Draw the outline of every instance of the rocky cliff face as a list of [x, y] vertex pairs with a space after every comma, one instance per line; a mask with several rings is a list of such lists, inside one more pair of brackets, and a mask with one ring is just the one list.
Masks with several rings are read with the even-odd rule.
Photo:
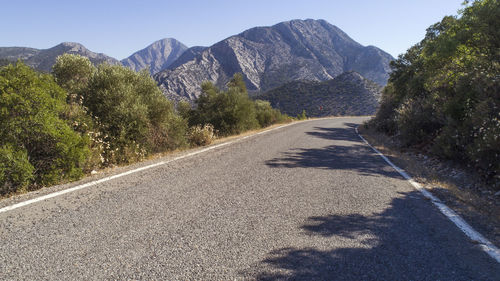
[[167, 38], [155, 42], [147, 47], [133, 54], [129, 57], [121, 61], [122, 64], [136, 71], [139, 71], [149, 66], [150, 73], [153, 74], [165, 69], [182, 55], [188, 48], [180, 42], [171, 38]]
[[105, 62], [112, 64], [119, 64], [121, 63], [117, 60], [101, 53], [95, 53], [87, 49], [82, 44], [71, 42], [65, 42], [48, 49], [37, 49], [21, 47], [0, 47], [0, 58], [4, 58], [14, 62], [18, 59], [21, 59], [28, 65], [40, 71], [50, 72], [52, 67], [54, 64], [57, 57], [65, 53], [76, 54], [87, 57], [95, 65]]
[[293, 20], [280, 23], [270, 27], [259, 27], [253, 28], [219, 42], [203, 51], [191, 59], [159, 73], [154, 76], [167, 97], [176, 100], [184, 99], [193, 100], [200, 94], [200, 86], [203, 81], [213, 81], [218, 87], [224, 87], [235, 72], [242, 72], [249, 91], [264, 91], [294, 80], [304, 80], [323, 81], [331, 79], [347, 71], [355, 71], [367, 78], [385, 86], [389, 75], [389, 63], [393, 58], [388, 54], [373, 46], [365, 47], [354, 41], [340, 29], [323, 20]]
[[333, 79], [322, 82], [310, 81], [293, 81], [253, 97], [255, 99], [260, 99], [269, 101], [273, 107], [278, 109], [282, 112], [292, 116], [299, 115], [304, 109], [308, 117], [339, 116], [347, 115], [351, 116], [368, 115], [374, 115], [379, 105], [382, 87], [376, 83], [366, 79], [356, 72], [347, 72], [338, 76]]

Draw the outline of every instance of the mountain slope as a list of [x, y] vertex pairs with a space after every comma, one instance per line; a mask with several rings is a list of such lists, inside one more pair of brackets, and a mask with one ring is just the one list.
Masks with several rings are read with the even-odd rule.
[[219, 42], [204, 50], [200, 54], [178, 66], [158, 73], [155, 77], [167, 97], [177, 100], [182, 99], [194, 99], [200, 94], [200, 86], [203, 81], [213, 81], [218, 86], [224, 86], [236, 71], [243, 73], [249, 91], [264, 91], [294, 80], [308, 80], [323, 81], [331, 79], [346, 71], [355, 70], [368, 79], [372, 79], [382, 85], [386, 83], [390, 69], [389, 62], [394, 58], [376, 47], [365, 47], [354, 41], [340, 29], [323, 20], [293, 20], [287, 22], [283, 22], [270, 27], [259, 27], [253, 28]]
[[189, 48], [182, 53], [174, 62], [167, 67], [168, 69], [172, 69], [177, 67], [193, 59], [197, 56], [201, 54], [208, 47], [200, 46], [195, 46]]
[[373, 115], [378, 107], [382, 87], [375, 83], [364, 78], [359, 74], [355, 72], [346, 72], [333, 79], [324, 82], [308, 81], [293, 81], [254, 97], [254, 99], [261, 99], [270, 101], [272, 106], [289, 115], [295, 116], [305, 110], [307, 115], [311, 117], [334, 116], [350, 115], [348, 116]]
[[188, 49], [185, 45], [173, 38], [167, 38], [155, 42], [143, 49], [122, 60], [121, 63], [126, 66], [136, 71], [139, 71], [149, 66], [150, 73], [153, 74], [165, 69], [178, 58]]
[[7, 59], [11, 61], [16, 61], [17, 59], [21, 59], [28, 65], [40, 71], [50, 72], [53, 65], [57, 57], [65, 53], [82, 55], [88, 58], [94, 64], [99, 64], [105, 62], [112, 64], [121, 64], [118, 60], [101, 53], [95, 53], [89, 50], [79, 43], [69, 42], [64, 42], [48, 49], [38, 49], [22, 47], [0, 47], [0, 58]]

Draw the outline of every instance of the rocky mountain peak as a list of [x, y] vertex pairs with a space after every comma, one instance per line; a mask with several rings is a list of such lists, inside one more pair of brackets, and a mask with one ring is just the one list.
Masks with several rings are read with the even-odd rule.
[[205, 49], [197, 55], [155, 75], [156, 79], [164, 92], [168, 97], [175, 100], [186, 99], [195, 99], [200, 93], [200, 86], [203, 81], [213, 81], [216, 85], [223, 87], [235, 72], [242, 72], [249, 91], [265, 91], [291, 81], [298, 80], [327, 81], [347, 71], [357, 71], [363, 76], [383, 85], [387, 82], [390, 70], [389, 62], [394, 58], [376, 47], [365, 47], [355, 41], [337, 27], [323, 20], [317, 20], [307, 19], [286, 21], [267, 27], [255, 27], [221, 41]]
[[136, 71], [139, 71], [145, 68], [149, 68], [151, 75], [165, 69], [184, 53], [188, 49], [185, 45], [173, 38], [164, 38], [166, 39], [159, 40], [151, 44], [145, 48], [133, 54], [127, 58], [122, 60], [122, 64]]

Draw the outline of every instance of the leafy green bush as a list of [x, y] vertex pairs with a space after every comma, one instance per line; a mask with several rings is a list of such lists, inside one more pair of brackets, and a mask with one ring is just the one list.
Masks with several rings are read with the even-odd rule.
[[[30, 163], [34, 168], [34, 182], [44, 185], [57, 183], [63, 180], [79, 178], [82, 174], [82, 166], [88, 153], [88, 139], [75, 132], [62, 117], [67, 108], [65, 91], [58, 86], [50, 75], [37, 73], [19, 61], [16, 65], [10, 65], [0, 69], [0, 138], [2, 147], [15, 147], [17, 152], [13, 152], [14, 154], [26, 152]], [[23, 185], [26, 181], [22, 181], [18, 184]]]
[[422, 142], [432, 143], [431, 151], [443, 157], [459, 160], [474, 167], [497, 187], [500, 187], [500, 123], [500, 64], [498, 60], [498, 38], [500, 38], [500, 2], [496, 0], [467, 1], [460, 17], [446, 17], [440, 22], [430, 27], [424, 39], [391, 64], [393, 70], [382, 98], [382, 104], [375, 118], [370, 124], [379, 130], [398, 137], [407, 145], [413, 145]]
[[35, 168], [29, 163], [27, 151], [25, 150], [14, 150], [13, 146], [9, 144], [0, 147], [0, 195], [4, 195], [19, 190], [26, 188], [32, 181], [34, 177], [33, 173]]
[[187, 126], [186, 122], [175, 113], [172, 103], [165, 98], [147, 71], [137, 73], [125, 67], [102, 64], [88, 82], [88, 88], [82, 92], [83, 104], [98, 123], [106, 143], [110, 145], [105, 150], [106, 163], [127, 163], [139, 160], [151, 153], [174, 149], [185, 145], [185, 137]]
[[190, 128], [189, 130], [188, 139], [191, 145], [194, 146], [203, 146], [211, 144], [215, 139], [216, 137], [214, 130], [214, 127], [210, 124], [206, 124], [203, 126], [199, 125], [195, 125], [195, 126]]
[[68, 92], [69, 103], [81, 103], [81, 98], [82, 92], [86, 89], [91, 78], [96, 70], [88, 58], [79, 55], [69, 54], [64, 54], [57, 57], [55, 63], [51, 69], [57, 83]]
[[260, 127], [256, 118], [256, 112], [254, 103], [249, 97], [241, 74], [235, 74], [229, 84], [227, 91], [221, 91], [214, 86], [211, 82], [206, 82], [202, 84], [202, 93], [196, 101], [197, 107], [190, 112], [189, 121], [190, 126], [203, 125], [208, 123], [213, 125], [220, 134], [225, 135], [237, 134], [245, 131]]
[[266, 127], [276, 123], [282, 123], [292, 119], [286, 115], [281, 113], [279, 110], [272, 108], [269, 101], [255, 100], [256, 116], [258, 122], [261, 127]]
[[431, 140], [436, 132], [441, 126], [434, 117], [432, 105], [427, 103], [426, 100], [419, 98], [409, 99], [407, 101], [400, 105], [396, 112], [397, 114], [396, 121], [400, 135], [400, 138], [404, 145], [412, 145], [425, 143]]

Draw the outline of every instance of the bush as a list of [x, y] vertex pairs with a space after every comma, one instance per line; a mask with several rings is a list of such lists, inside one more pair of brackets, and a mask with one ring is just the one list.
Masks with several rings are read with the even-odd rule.
[[15, 147], [17, 152], [12, 155], [26, 152], [30, 163], [34, 168], [34, 182], [44, 185], [54, 184], [64, 180], [79, 178], [82, 174], [82, 167], [88, 152], [88, 139], [73, 131], [66, 120], [62, 118], [68, 109], [66, 102], [66, 92], [58, 86], [50, 75], [37, 73], [19, 61], [16, 65], [10, 65], [0, 69], [0, 138], [2, 147]]
[[370, 120], [367, 125], [372, 126], [379, 132], [383, 132], [391, 136], [396, 134], [397, 130], [396, 113], [396, 109], [399, 104], [396, 100], [394, 96], [394, 88], [390, 83], [382, 90], [382, 97], [381, 102], [376, 114], [376, 117]]
[[433, 116], [433, 110], [431, 105], [421, 98], [417, 98], [415, 99], [409, 99], [398, 108], [396, 112], [397, 113], [396, 122], [398, 127], [399, 137], [403, 144], [407, 146], [429, 142], [433, 139], [434, 135], [441, 126], [440, 125]]
[[106, 163], [128, 163], [142, 159], [151, 153], [164, 151], [177, 148], [185, 145], [185, 137], [187, 126], [186, 122], [175, 113], [172, 103], [165, 98], [155, 83], [146, 71], [138, 73], [121, 66], [114, 66], [103, 64], [98, 67], [95, 73], [88, 82], [88, 88], [82, 92], [83, 104], [98, 124], [105, 143], [109, 144], [104, 151], [104, 156]]
[[71, 54], [64, 54], [57, 57], [55, 63], [52, 68], [52, 71], [56, 81], [59, 85], [69, 93], [68, 97], [69, 103], [76, 102], [76, 103], [80, 102], [82, 92], [86, 89], [89, 81], [96, 70], [88, 58], [79, 55]]
[[428, 28], [425, 38], [391, 63], [392, 71], [388, 84], [385, 88], [381, 106], [372, 122], [378, 130], [397, 136], [407, 145], [414, 145], [422, 142], [431, 144], [432, 152], [442, 157], [458, 160], [475, 168], [495, 186], [500, 187], [500, 114], [500, 65], [498, 61], [498, 48], [500, 8], [500, 2], [496, 0], [466, 1], [460, 17], [447, 16], [439, 22]]
[[280, 123], [285, 122], [291, 120], [287, 115], [283, 114], [277, 109], [272, 108], [269, 101], [255, 100], [256, 116], [260, 127], [266, 127], [276, 123]]
[[205, 124], [204, 126], [198, 125], [195, 126], [190, 128], [188, 138], [189, 141], [192, 146], [203, 146], [211, 144], [216, 137], [214, 130], [214, 127], [210, 124]]
[[235, 74], [233, 78], [228, 85], [228, 90], [224, 92], [219, 90], [210, 82], [206, 82], [202, 84], [202, 93], [196, 101], [197, 108], [192, 110], [189, 119], [190, 126], [212, 124], [220, 134], [225, 135], [237, 134], [248, 130], [258, 128], [259, 126], [256, 116], [255, 106], [253, 102], [249, 97], [241, 74]]
[[5, 145], [0, 147], [0, 195], [4, 195], [13, 192], [26, 188], [32, 181], [34, 177], [33, 173], [35, 168], [30, 163], [28, 159], [28, 155], [26, 150], [16, 150], [10, 145]]

